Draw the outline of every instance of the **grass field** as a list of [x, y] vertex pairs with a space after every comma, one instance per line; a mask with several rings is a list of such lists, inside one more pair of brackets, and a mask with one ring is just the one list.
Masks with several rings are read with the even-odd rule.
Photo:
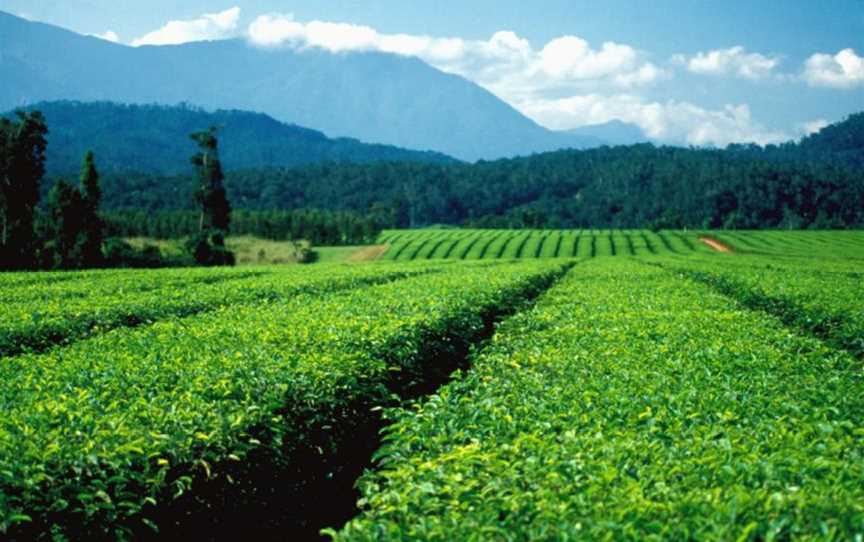
[[0, 540], [257, 538], [363, 540], [856, 540], [864, 536], [864, 232], [752, 232], [420, 230], [383, 232], [378, 247], [362, 249], [367, 263], [342, 264], [361, 249], [324, 249], [318, 265], [0, 274]]

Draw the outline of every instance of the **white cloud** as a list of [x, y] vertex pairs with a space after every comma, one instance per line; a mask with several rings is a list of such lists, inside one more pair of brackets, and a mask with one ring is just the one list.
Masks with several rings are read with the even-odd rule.
[[98, 38], [115, 43], [119, 43], [120, 40], [118, 34], [113, 31], [109, 30], [105, 32], [100, 34], [88, 34], [89, 36]]
[[402, 34], [382, 34], [371, 27], [322, 21], [298, 22], [290, 15], [271, 14], [258, 17], [248, 28], [248, 37], [251, 43], [264, 47], [318, 48], [337, 53], [356, 51], [376, 51], [418, 57], [436, 68], [471, 79], [509, 102], [522, 95], [551, 90], [558, 92], [593, 86], [624, 88], [650, 84], [667, 76], [667, 72], [642, 59], [642, 54], [628, 45], [606, 42], [598, 49], [592, 49], [589, 43], [577, 36], [564, 36], [554, 39], [538, 50], [527, 40], [510, 31], [498, 31], [488, 40], [467, 40], [456, 37], [438, 37]]
[[864, 57], [858, 56], [852, 48], [846, 48], [833, 55], [818, 53], [813, 55], [806, 60], [803, 77], [810, 86], [847, 89], [864, 84]]
[[539, 54], [540, 65], [545, 73], [553, 77], [561, 78], [592, 79], [630, 72], [635, 67], [637, 60], [635, 50], [631, 47], [610, 42], [605, 42], [600, 50], [592, 50], [586, 40], [573, 36], [566, 36], [552, 40], [547, 44]]
[[830, 124], [827, 120], [819, 118], [811, 121], [800, 123], [796, 126], [802, 135], [811, 135], [817, 133]]
[[630, 94], [605, 95], [590, 94], [555, 100], [539, 100], [523, 104], [523, 112], [538, 122], [552, 128], [561, 130], [618, 120], [638, 125], [650, 137], [663, 142], [724, 146], [733, 142], [752, 142], [762, 145], [785, 141], [790, 138], [783, 132], [769, 130], [753, 121], [748, 105], [728, 105], [720, 110], [708, 110], [687, 102], [669, 101], [665, 103], [647, 101], [638, 96]]
[[771, 76], [774, 70], [780, 63], [781, 59], [776, 56], [767, 56], [757, 53], [747, 53], [744, 47], [736, 46], [726, 49], [713, 50], [708, 52], [698, 52], [695, 56], [677, 55], [672, 57], [673, 63], [683, 65], [692, 73], [712, 75], [730, 75], [753, 80], [765, 79]]
[[236, 35], [241, 10], [237, 6], [222, 12], [204, 15], [197, 19], [181, 21], [176, 20], [167, 22], [164, 26], [137, 39], [132, 42], [132, 46], [151, 45], [170, 45], [196, 41], [212, 40], [228, 38]]

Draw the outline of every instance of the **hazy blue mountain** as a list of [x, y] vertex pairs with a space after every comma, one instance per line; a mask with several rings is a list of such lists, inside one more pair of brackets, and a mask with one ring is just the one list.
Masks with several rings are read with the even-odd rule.
[[603, 124], [591, 125], [569, 130], [565, 133], [575, 136], [595, 138], [601, 140], [610, 145], [630, 145], [649, 141], [649, 139], [641, 129], [636, 125], [614, 120]]
[[43, 112], [49, 125], [47, 167], [49, 175], [64, 175], [78, 170], [82, 156], [88, 150], [95, 151], [100, 171], [104, 173], [141, 172], [171, 175], [190, 171], [189, 158], [196, 148], [188, 134], [214, 126], [219, 127], [221, 154], [225, 168], [231, 170], [270, 167], [287, 167], [322, 162], [343, 162], [364, 163], [380, 161], [403, 161], [449, 163], [456, 160], [439, 153], [411, 151], [391, 146], [365, 144], [352, 139], [329, 139], [318, 131], [281, 123], [264, 114], [239, 111], [217, 111], [212, 113], [187, 106], [123, 105], [107, 102], [82, 102], [61, 101], [39, 103], [27, 107]]
[[343, 136], [415, 149], [433, 150], [467, 160], [529, 154], [558, 148], [595, 146], [603, 142], [594, 137], [547, 131], [484, 89], [460, 77], [441, 72], [418, 59], [378, 53], [331, 54], [323, 51], [261, 50], [239, 40], [190, 43], [177, 46], [133, 48], [82, 35], [0, 12], [0, 111], [38, 101], [68, 100], [171, 104], [188, 102], [207, 109], [237, 109], [266, 113], [275, 119], [321, 130], [329, 136]]

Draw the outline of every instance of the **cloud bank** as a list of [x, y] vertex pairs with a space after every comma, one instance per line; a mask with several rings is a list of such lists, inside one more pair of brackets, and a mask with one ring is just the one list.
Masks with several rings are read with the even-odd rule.
[[170, 21], [160, 28], [134, 40], [131, 44], [136, 47], [144, 45], [173, 45], [196, 41], [223, 39], [235, 36], [237, 31], [241, 11], [239, 7], [234, 7], [219, 13], [205, 14], [197, 19], [181, 21], [177, 20]]

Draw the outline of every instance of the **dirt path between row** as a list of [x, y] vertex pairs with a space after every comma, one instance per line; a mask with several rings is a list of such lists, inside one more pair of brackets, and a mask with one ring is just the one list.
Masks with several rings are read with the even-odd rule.
[[710, 247], [716, 251], [724, 253], [732, 253], [733, 251], [732, 247], [718, 240], [707, 237], [700, 237], [699, 240]]
[[347, 261], [355, 262], [370, 261], [376, 260], [382, 256], [391, 246], [385, 243], [384, 245], [376, 245], [365, 247], [351, 254], [347, 259]]

